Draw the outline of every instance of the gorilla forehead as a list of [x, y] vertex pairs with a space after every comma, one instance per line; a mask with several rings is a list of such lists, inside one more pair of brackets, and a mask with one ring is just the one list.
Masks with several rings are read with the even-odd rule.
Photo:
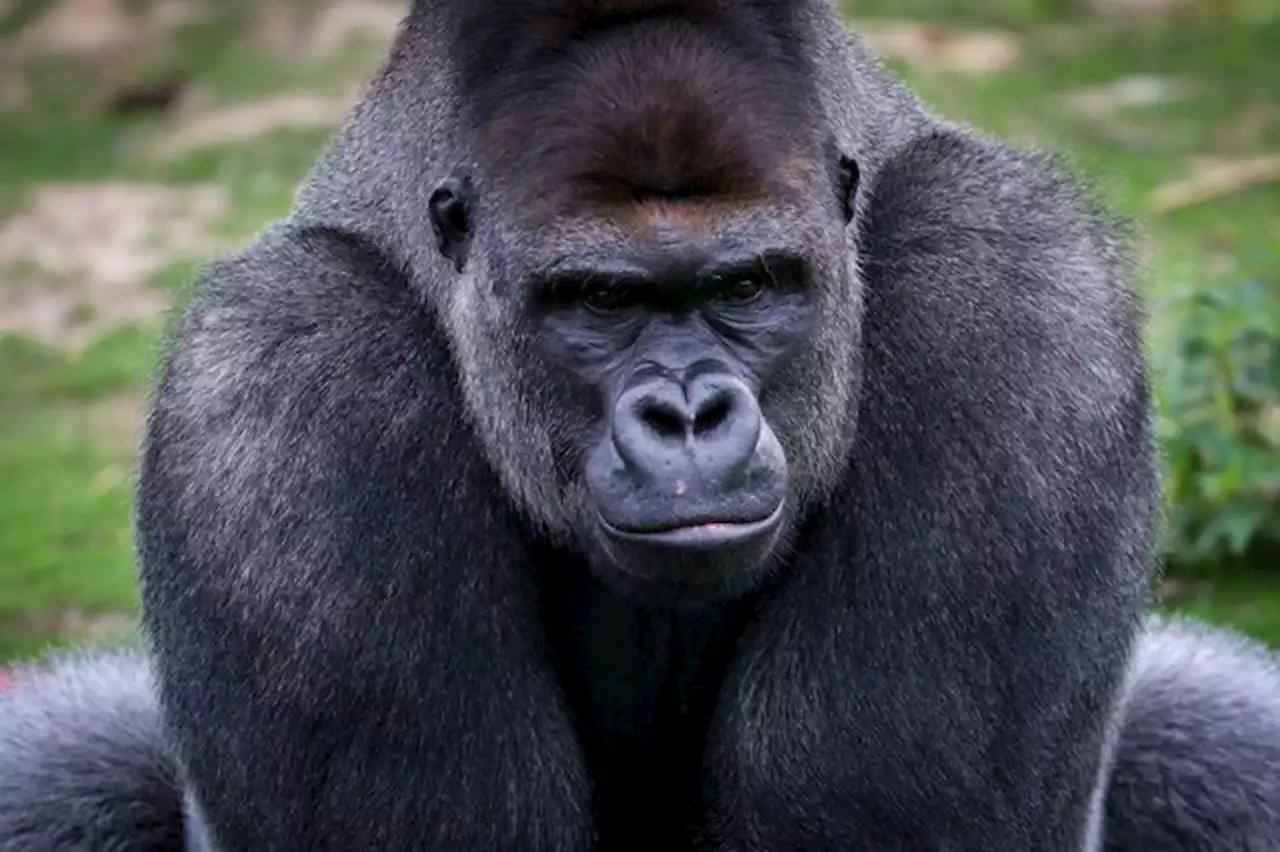
[[746, 204], [766, 198], [811, 193], [823, 178], [823, 135], [813, 115], [805, 78], [783, 62], [762, 60], [738, 39], [678, 18], [634, 21], [588, 37], [559, 42], [545, 50], [553, 59], [508, 61], [488, 79], [475, 81], [466, 109], [483, 170], [515, 196], [507, 199], [515, 209], [598, 208], [657, 198], [718, 198]]
[[817, 202], [774, 200], [744, 205], [716, 200], [695, 200], [676, 202], [650, 202], [625, 205], [593, 215], [585, 211], [577, 215], [553, 215], [545, 208], [521, 211], [509, 220], [494, 222], [486, 252], [492, 276], [503, 285], [500, 289], [581, 271], [668, 278], [691, 276], [713, 264], [775, 253], [794, 256], [817, 268], [822, 266], [823, 227], [814, 215]]

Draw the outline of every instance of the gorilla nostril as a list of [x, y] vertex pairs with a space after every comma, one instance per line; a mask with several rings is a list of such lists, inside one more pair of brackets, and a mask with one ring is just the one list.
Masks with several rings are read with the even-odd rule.
[[732, 398], [727, 394], [722, 394], [704, 404], [698, 412], [695, 418], [693, 430], [695, 435], [701, 435], [714, 430], [729, 420], [733, 410]]
[[642, 410], [640, 416], [646, 426], [662, 438], [679, 440], [684, 438], [686, 431], [686, 418], [680, 413], [667, 406], [660, 403], [651, 403]]

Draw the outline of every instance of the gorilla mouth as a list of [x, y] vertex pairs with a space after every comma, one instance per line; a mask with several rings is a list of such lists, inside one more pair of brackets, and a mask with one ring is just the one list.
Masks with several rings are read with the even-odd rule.
[[599, 524], [609, 536], [620, 541], [669, 547], [684, 550], [716, 549], [748, 540], [772, 530], [781, 520], [785, 504], [783, 500], [764, 518], [749, 521], [729, 520], [718, 517], [680, 519], [672, 522], [644, 527], [619, 527], [602, 516], [598, 516]]

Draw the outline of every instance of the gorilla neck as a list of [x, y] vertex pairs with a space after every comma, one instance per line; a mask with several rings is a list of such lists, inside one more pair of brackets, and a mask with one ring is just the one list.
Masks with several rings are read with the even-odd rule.
[[693, 610], [650, 609], [620, 597], [592, 577], [586, 564], [559, 555], [553, 560], [540, 560], [546, 585], [546, 622], [560, 674], [595, 781], [603, 840], [617, 836], [636, 848], [677, 848], [698, 808], [698, 778], [707, 731], [719, 686], [736, 640], [753, 607], [740, 599]]

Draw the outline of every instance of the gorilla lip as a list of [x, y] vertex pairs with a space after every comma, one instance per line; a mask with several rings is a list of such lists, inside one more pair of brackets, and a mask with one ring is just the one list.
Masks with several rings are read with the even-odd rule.
[[682, 549], [715, 549], [736, 544], [768, 532], [780, 522], [785, 507], [785, 501], [780, 503], [769, 515], [762, 519], [744, 522], [721, 520], [700, 521], [662, 529], [648, 530], [630, 530], [617, 527], [600, 515], [599, 522], [609, 536], [622, 541]]

